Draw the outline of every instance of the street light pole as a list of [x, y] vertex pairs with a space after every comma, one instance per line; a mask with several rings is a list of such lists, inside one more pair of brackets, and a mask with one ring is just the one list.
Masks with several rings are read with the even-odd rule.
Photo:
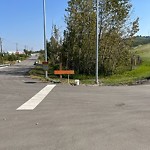
[[0, 49], [1, 55], [3, 51], [2, 48], [2, 38], [0, 38]]
[[[44, 43], [45, 57], [45, 62], [47, 62], [47, 49], [46, 36], [46, 11], [45, 4], [45, 0], [43, 0], [43, 14], [44, 28]], [[45, 71], [45, 77], [48, 78], [48, 71]]]
[[97, 0], [97, 11], [96, 24], [96, 82], [95, 80], [96, 84], [99, 84], [98, 77], [98, 58], [99, 44], [99, 0]]

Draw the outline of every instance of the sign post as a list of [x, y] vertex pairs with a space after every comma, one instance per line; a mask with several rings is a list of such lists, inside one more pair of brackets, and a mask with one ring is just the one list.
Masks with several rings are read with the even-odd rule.
[[42, 62], [43, 68], [44, 71], [48, 71], [49, 67], [48, 66], [48, 62]]
[[69, 80], [69, 76], [70, 74], [74, 74], [74, 70], [55, 70], [54, 73], [56, 75], [63, 75], [64, 74], [68, 75], [68, 83], [70, 83]]

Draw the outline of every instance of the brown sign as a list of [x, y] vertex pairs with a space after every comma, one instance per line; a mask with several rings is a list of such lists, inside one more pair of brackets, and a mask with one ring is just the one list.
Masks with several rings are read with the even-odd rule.
[[69, 74], [74, 74], [74, 70], [56, 70], [55, 69], [54, 74], [59, 75], [66, 74], [71, 75]]
[[42, 62], [42, 64], [46, 65], [47, 64], [49, 63], [47, 62]]

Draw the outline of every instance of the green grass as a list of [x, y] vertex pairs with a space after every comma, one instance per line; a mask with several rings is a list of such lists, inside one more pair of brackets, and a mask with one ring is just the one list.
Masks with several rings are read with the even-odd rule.
[[44, 71], [41, 66], [36, 66], [36, 67], [32, 69], [29, 71], [29, 75], [35, 76], [44, 77]]
[[100, 80], [106, 85], [112, 85], [129, 84], [133, 84], [137, 81], [139, 80], [143, 80], [149, 78], [150, 76], [150, 44], [146, 44], [146, 45], [136, 47], [133, 51], [134, 51], [136, 55], [140, 55], [142, 59], [142, 64], [139, 66], [135, 67], [132, 71], [128, 71], [122, 74], [114, 75], [109, 77], [103, 78]]
[[110, 76], [111, 77], [102, 78], [101, 81], [106, 85], [113, 85], [128, 84], [133, 84], [137, 81], [145, 79], [150, 77], [150, 66], [141, 66], [131, 71], [128, 71], [122, 74]]
[[[150, 44], [146, 44], [146, 45], [139, 46], [135, 48], [134, 47], [133, 53], [134, 51], [136, 55], [140, 55], [140, 56], [142, 59], [142, 64], [140, 66], [134, 67], [134, 69], [130, 71], [127, 71], [121, 74], [118, 74], [106, 77], [101, 77], [99, 78], [100, 82], [104, 85], [126, 85], [124, 84], [130, 85], [134, 84], [139, 81], [142, 80], [144, 80], [150, 78]], [[94, 77], [92, 81], [92, 79], [81, 80], [83, 83], [88, 84], [94, 84]]]
[[[139, 66], [134, 67], [134, 69], [130, 71], [125, 72], [121, 74], [118, 74], [107, 77], [99, 77], [99, 80], [101, 84], [106, 85], [122, 85], [129, 84], [127, 85], [133, 84], [140, 80], [144, 80], [145, 79], [150, 78], [150, 44], [145, 44], [147, 45], [139, 46], [137, 47], [132, 50], [136, 55], [140, 55], [142, 59], [142, 64]], [[78, 75], [75, 74], [70, 76], [70, 82], [73, 83], [75, 79], [79, 79], [81, 84], [95, 84], [95, 78], [94, 76]], [[29, 76], [30, 74], [33, 78], [37, 78], [45, 81], [44, 76], [45, 78], [45, 73], [42, 68], [42, 67], [37, 66], [29, 72]], [[53, 71], [51, 69], [49, 73], [50, 80], [54, 80], [59, 81], [59, 76], [57, 76], [53, 75]], [[65, 83], [67, 82], [67, 75], [65, 76], [63, 76], [62, 82]]]

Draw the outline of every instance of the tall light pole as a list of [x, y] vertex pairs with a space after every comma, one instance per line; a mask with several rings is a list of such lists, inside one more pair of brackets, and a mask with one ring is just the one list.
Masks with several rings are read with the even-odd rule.
[[16, 43], [16, 52], [18, 52], [18, 43]]
[[2, 47], [2, 38], [0, 38], [0, 52], [2, 53], [3, 52]]
[[95, 79], [96, 84], [99, 84], [98, 77], [98, 58], [99, 44], [99, 0], [97, 0], [97, 11], [96, 24], [96, 81]]
[[[47, 49], [46, 36], [46, 11], [45, 4], [45, 0], [43, 0], [43, 14], [44, 28], [44, 43], [45, 57], [45, 62], [47, 62]], [[45, 77], [48, 78], [48, 71], [45, 71]]]

